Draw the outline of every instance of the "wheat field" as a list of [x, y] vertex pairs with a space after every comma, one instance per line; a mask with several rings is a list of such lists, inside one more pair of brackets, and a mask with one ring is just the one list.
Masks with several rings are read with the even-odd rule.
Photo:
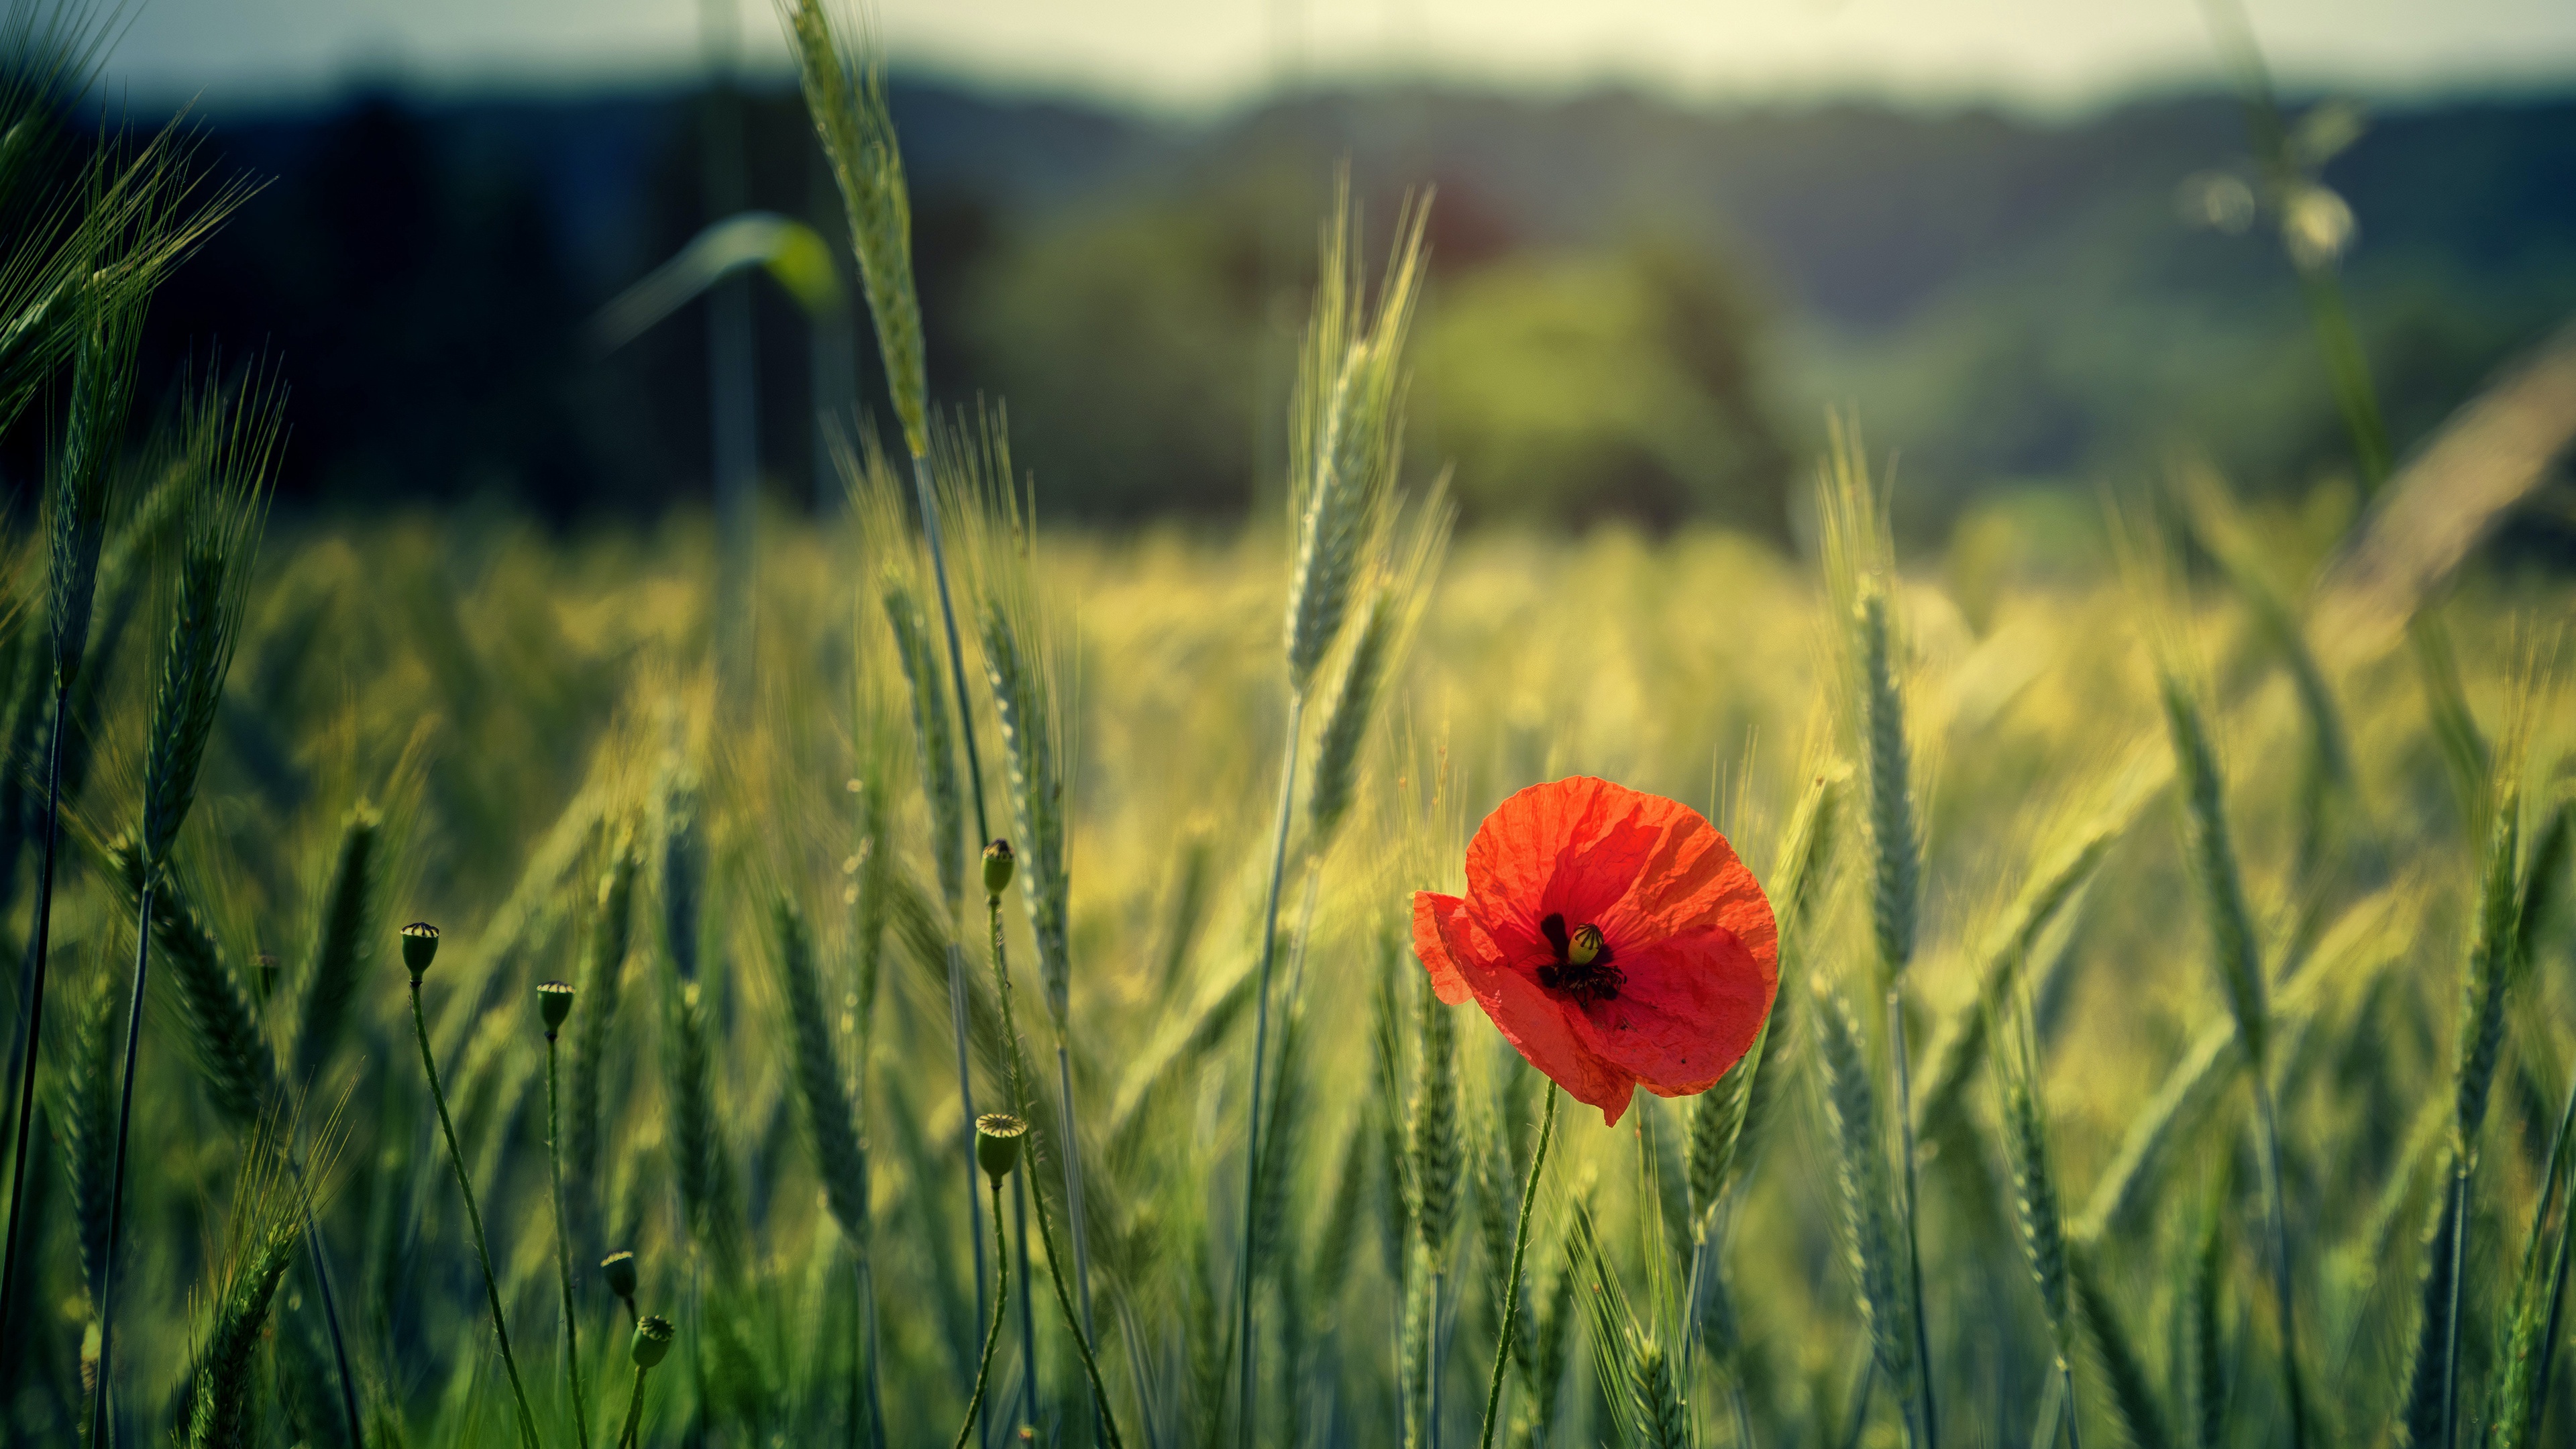
[[[930, 407], [899, 154], [877, 75], [810, 1], [785, 12], [849, 215], [900, 437], [846, 440], [846, 508], [557, 537], [499, 515], [271, 521], [266, 488], [293, 404], [252, 369], [195, 382], [146, 449], [121, 449], [142, 301], [239, 195], [198, 189], [175, 145], [105, 153], [0, 267], [0, 402], [53, 428], [42, 502], [16, 525], [0, 654], [0, 935], [21, 949], [9, 1021], [9, 1263], [0, 1311], [0, 1419], [10, 1443], [693, 1445], [2535, 1444], [2576, 1433], [2576, 1394], [2555, 1377], [2576, 1166], [2565, 580], [2469, 566], [2428, 592], [2368, 599], [2386, 628], [2332, 628], [2335, 571], [2374, 517], [2332, 487], [2296, 507], [2243, 503], [2205, 466], [2089, 505], [1995, 504], [1935, 549], [1895, 552], [1884, 463], [1845, 419], [1800, 506], [1797, 549], [1715, 531], [1453, 534], [1442, 480], [1403, 440], [1421, 213], [1407, 211], [1383, 260], [1343, 216], [1324, 222], [1280, 516], [1242, 528], [1088, 533], [1043, 522], [1045, 459], [1012, 458], [1002, 416]], [[1515, 790], [1576, 775], [1606, 778], [1701, 811], [1754, 869], [1780, 926], [1779, 990], [1759, 1044], [1705, 1093], [1637, 1099], [1615, 1126], [1557, 1095], [1474, 1006], [1442, 1006], [1413, 947], [1413, 891], [1455, 891], [1478, 822]]]

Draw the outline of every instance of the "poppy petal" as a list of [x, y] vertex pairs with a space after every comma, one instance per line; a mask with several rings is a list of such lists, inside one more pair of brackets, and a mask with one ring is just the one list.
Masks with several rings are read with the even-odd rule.
[[1429, 973], [1438, 999], [1448, 1005], [1461, 1005], [1471, 998], [1470, 986], [1449, 946], [1442, 920], [1460, 915], [1466, 903], [1461, 898], [1424, 891], [1415, 893], [1413, 932], [1416, 954]]
[[1619, 956], [1625, 978], [1617, 999], [1593, 1004], [1578, 1012], [1576, 1030], [1593, 1053], [1662, 1095], [1683, 1095], [1707, 1089], [1751, 1047], [1776, 992], [1776, 962], [1757, 957], [1733, 932], [1710, 925]]
[[[1580, 1101], [1604, 1111], [1605, 1121], [1614, 1126], [1633, 1095], [1634, 1078], [1597, 1054], [1581, 1037], [1575, 1011], [1539, 986], [1525, 971], [1509, 964], [1502, 949], [1455, 898], [1422, 891], [1415, 896], [1415, 946], [1442, 1001], [1457, 1005], [1471, 996], [1524, 1058]], [[1458, 996], [1450, 996], [1452, 981], [1460, 987]]]

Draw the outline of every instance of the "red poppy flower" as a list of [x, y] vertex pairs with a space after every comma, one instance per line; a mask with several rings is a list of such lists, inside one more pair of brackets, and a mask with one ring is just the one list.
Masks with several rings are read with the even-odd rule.
[[1639, 1083], [1663, 1097], [1706, 1090], [1752, 1046], [1777, 986], [1777, 927], [1763, 890], [1723, 836], [1698, 813], [1677, 802], [1593, 778], [1578, 777], [1522, 789], [1488, 815], [1467, 850], [1465, 897], [1419, 892], [1414, 897], [1414, 945], [1442, 1001], [1455, 1005], [1473, 997], [1527, 1060], [1615, 1125]]

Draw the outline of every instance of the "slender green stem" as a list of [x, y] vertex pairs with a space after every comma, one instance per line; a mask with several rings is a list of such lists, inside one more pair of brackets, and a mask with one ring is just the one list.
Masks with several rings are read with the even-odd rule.
[[2261, 1175], [2272, 1246], [2272, 1263], [2284, 1388], [2290, 1422], [2290, 1449], [2304, 1449], [2306, 1438], [2306, 1410], [2299, 1372], [2292, 1293], [2293, 1275], [2282, 1190], [2277, 1119], [2272, 1092], [2262, 1064], [2257, 1061], [2254, 1074], [2258, 1130], [2261, 1135]]
[[[1086, 1340], [1096, 1333], [1089, 1285], [1085, 1198], [1081, 1170], [1077, 1120], [1066, 1033], [1062, 1022], [1058, 1023], [1056, 1050], [1062, 1123], [1062, 1156], [1069, 1233], [1075, 1269], [1075, 1285], [1080, 1313], [1080, 1333]], [[1094, 1387], [1095, 1440], [1104, 1432], [1103, 1419], [1107, 1408]], [[1045, 1225], [1041, 1194], [1041, 1226]], [[1052, 1270], [1053, 1249], [1047, 1250]]]
[[[357, 1404], [352, 1370], [325, 1256], [320, 1229], [308, 1199], [304, 1208], [306, 1243], [326, 1326], [333, 1351], [345, 1428], [352, 1449], [364, 1449], [362, 1420]], [[299, 1163], [296, 1169], [300, 1180], [301, 1167]]]
[[638, 1442], [643, 1404], [643, 1390], [647, 1370], [639, 1363], [635, 1369], [629, 1407], [616, 1449], [629, 1449]]
[[[1034, 1293], [1024, 1289], [1017, 1306], [1023, 1357], [1021, 1429], [1032, 1434], [1038, 1421], [1038, 1368], [1034, 1324]], [[1024, 1285], [1033, 1282], [1028, 1244], [1028, 1224], [1027, 1205], [1031, 1191], [1025, 1174], [1020, 1174], [1015, 1183], [1013, 1206], [1015, 1250], [1019, 1275]]]
[[[2550, 1305], [2538, 1350], [2538, 1361], [2534, 1371], [2532, 1402], [2544, 1405], [2548, 1402], [2554, 1360], [2561, 1328], [2566, 1286], [2572, 1254], [2563, 1251], [2558, 1254], [2550, 1289]], [[2576, 1084], [2571, 1084], [2570, 1093], [2562, 1112], [2556, 1135], [2561, 1141], [2567, 1137], [2571, 1120], [2576, 1120]], [[2551, 1183], [2548, 1190], [2566, 1194], [2570, 1185], [2562, 1181]], [[2576, 1202], [2561, 1204], [2561, 1214], [2576, 1210]]]
[[969, 1204], [977, 1310], [980, 1315], [989, 1278], [983, 1242], [983, 1199], [977, 1188], [977, 1168], [974, 1153], [976, 1107], [971, 1076], [968, 1031], [968, 1000], [962, 949], [953, 936], [946, 947], [952, 1024], [961, 1106], [961, 1124]]
[[1933, 1383], [1934, 1373], [1929, 1348], [1917, 1221], [1918, 1187], [1908, 1056], [1901, 984], [1891, 980], [1886, 997], [1899, 1138], [1902, 1201], [1917, 1361], [1918, 1405], [1921, 1449], [1937, 1449], [1938, 1432]]
[[564, 1361], [579, 1442], [586, 1448], [591, 1442], [582, 1377], [561, 1162], [556, 1031], [547, 1030], [548, 1148], [559, 1279], [565, 1335]]
[[1426, 1245], [1427, 1290], [1424, 1328], [1423, 1401], [1423, 1443], [1427, 1449], [1437, 1449], [1440, 1442], [1440, 1401], [1438, 1391], [1441, 1380], [1441, 1355], [1439, 1348], [1440, 1289], [1444, 1274], [1437, 1258], [1428, 1254]]
[[862, 1384], [871, 1447], [883, 1449], [887, 1441], [880, 1388], [880, 1341], [873, 1285], [873, 1270], [869, 1255], [863, 1250], [854, 1257], [853, 1266], [859, 1300], [860, 1336], [867, 1359]]
[[2444, 1332], [2444, 1361], [2439, 1444], [2445, 1449], [2456, 1443], [2458, 1370], [2461, 1309], [2461, 1275], [2464, 1269], [2464, 1246], [2468, 1228], [2467, 1219], [2471, 1163], [2465, 1151], [2455, 1161], [2452, 1185], [2449, 1279]]
[[[1124, 1449], [1091, 1346], [1091, 1331], [1064, 1280], [1043, 1192], [1030, 1190], [1026, 1200], [1034, 1200], [1041, 1244], [1061, 1311], [1073, 1336], [1086, 1373], [1095, 1408], [1095, 1423], [1113, 1449]], [[1020, 1040], [1016, 1031], [1013, 994], [1001, 948], [1002, 942], [998, 896], [988, 896], [988, 916], [993, 964], [1008, 1067], [1017, 1106], [1025, 1106], [1025, 1077]], [[1033, 1285], [1024, 1299], [1024, 1324], [1028, 1298], [1033, 1298]], [[1023, 1275], [1032, 1279], [1023, 1255]], [[1073, 1151], [1069, 1140], [1064, 1150]]]
[[1303, 691], [1292, 693], [1286, 736], [1269, 884], [1263, 918], [1263, 942], [1257, 970], [1254, 1054], [1248, 1088], [1245, 1187], [1238, 1257], [1237, 1311], [1234, 1329], [1240, 1353], [1241, 1412], [1238, 1417], [1239, 1443], [1248, 1447], [1252, 1443], [1257, 1379], [1257, 1359], [1253, 1320], [1255, 1219], [1259, 1198], [1261, 1089], [1264, 1078], [1272, 977], [1277, 945], [1277, 920], [1283, 885], [1305, 699]]
[[57, 854], [63, 741], [68, 685], [57, 685], [48, 757], [44, 836], [33, 946], [20, 999], [24, 1003], [16, 1043], [20, 1072], [5, 1243], [0, 1252], [0, 1335], [5, 1335], [13, 1323], [25, 1179], [34, 1104], [43, 997], [49, 959], [50, 913]]
[[1076, 1317], [1077, 1311], [1073, 1296], [1065, 1283], [1054, 1244], [1049, 1216], [1042, 1193], [1033, 1193], [1041, 1241], [1060, 1308], [1074, 1336], [1077, 1351], [1084, 1368], [1098, 1416], [1098, 1426], [1112, 1449], [1123, 1449], [1123, 1444], [1096, 1360], [1089, 1331]]
[[2033, 1422], [2030, 1443], [2031, 1449], [2054, 1449], [2063, 1427], [2068, 1421], [2067, 1386], [2063, 1377], [2056, 1373], [2050, 1373]]
[[109, 1211], [99, 1293], [100, 1335], [90, 1443], [100, 1449], [113, 1445], [110, 1431], [116, 1249], [120, 1233], [131, 1107], [148, 970], [151, 911], [159, 863], [147, 861], [143, 886], [139, 894], [136, 962], [132, 981], [116, 1144], [113, 1157]]
[[512, 1388], [523, 1443], [533, 1449], [540, 1443], [513, 1351], [482, 1222], [439, 1079], [426, 1026], [419, 977], [414, 977], [409, 988], [417, 1041], [453, 1169], [468, 1213], [499, 1347]]
[[1561, 1089], [1551, 1081], [1543, 1115], [1541, 1133], [1524, 1186], [1505, 1289], [1504, 1314], [1495, 1352], [1478, 1449], [1492, 1449], [1498, 1421], [1498, 1409], [1519, 1312], [1519, 1288], [1541, 1177], [1551, 1146]]
[[927, 454], [913, 455], [915, 489], [932, 566], [952, 671], [952, 679], [959, 710], [959, 731], [963, 746], [974, 808], [977, 844], [991, 839], [977, 747], [959, 633], [944, 556], [942, 534], [939, 526], [931, 464]]
[[991, 1181], [992, 1216], [999, 1280], [990, 1327], [987, 1332], [977, 1375], [965, 1415], [952, 1449], [963, 1449], [973, 1436], [984, 1402], [992, 1366], [1006, 1313], [1010, 1283], [1009, 1260], [1001, 1228], [1001, 1185], [998, 1178]]
[[[1033, 1120], [1021, 1050], [1012, 1016], [1010, 984], [1004, 946], [1000, 895], [987, 892], [987, 915], [990, 961], [1003, 1020], [1010, 1091], [1010, 1110], [1024, 1121]], [[1023, 1364], [1022, 1425], [1032, 1428], [1037, 1421], [1037, 1357], [1034, 1333], [1033, 1293], [1024, 1292], [1019, 1306]], [[1023, 1282], [1033, 1281], [1028, 1252], [1027, 1202], [1029, 1190], [1026, 1174], [1021, 1174], [1014, 1185], [1013, 1210], [1018, 1265]]]

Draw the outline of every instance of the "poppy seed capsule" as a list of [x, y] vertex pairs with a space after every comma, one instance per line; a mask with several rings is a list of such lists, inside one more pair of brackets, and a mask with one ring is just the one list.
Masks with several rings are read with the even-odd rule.
[[1027, 1124], [1016, 1116], [995, 1113], [980, 1115], [976, 1121], [976, 1154], [978, 1162], [996, 1185], [1015, 1168], [1020, 1154], [1022, 1139], [1027, 1131]]
[[570, 984], [560, 981], [546, 981], [536, 988], [542, 1018], [549, 1038], [553, 1037], [568, 1017], [573, 1003], [574, 991]]
[[416, 984], [434, 959], [437, 952], [440, 934], [438, 928], [426, 922], [414, 922], [401, 929], [403, 960]]
[[989, 897], [999, 897], [1009, 886], [1015, 873], [1015, 855], [1008, 841], [997, 838], [988, 845], [983, 854], [983, 877]]
[[675, 1326], [665, 1317], [657, 1314], [644, 1317], [637, 1325], [632, 1341], [631, 1355], [638, 1368], [649, 1369], [662, 1361], [676, 1335]]
[[630, 1251], [622, 1250], [604, 1256], [599, 1265], [605, 1282], [616, 1296], [622, 1299], [632, 1299], [637, 1287], [638, 1277], [634, 1254]]
[[1589, 966], [1599, 959], [1604, 945], [1604, 937], [1597, 925], [1586, 924], [1577, 928], [1571, 935], [1567, 949], [1567, 960], [1575, 966]]

